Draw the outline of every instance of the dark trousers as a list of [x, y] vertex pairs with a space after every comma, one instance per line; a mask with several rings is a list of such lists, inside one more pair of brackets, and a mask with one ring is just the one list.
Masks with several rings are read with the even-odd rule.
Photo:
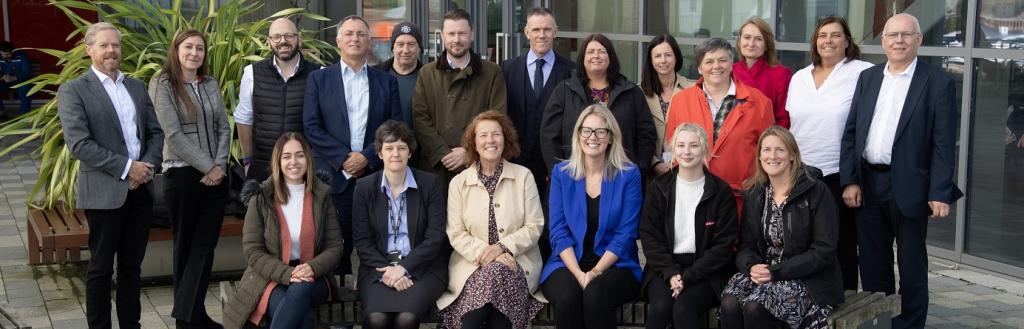
[[492, 304], [488, 303], [477, 309], [464, 314], [462, 319], [463, 323], [461, 329], [479, 329], [483, 328], [492, 329], [512, 329], [513, 326], [510, 320], [502, 313], [495, 308]]
[[328, 288], [324, 277], [319, 277], [313, 282], [292, 283], [288, 286], [278, 284], [273, 290], [269, 298], [267, 311], [271, 316], [270, 329], [314, 329], [315, 317], [313, 307], [323, 303], [327, 300]]
[[248, 170], [246, 173], [246, 180], [252, 179], [262, 183], [265, 180], [269, 177], [270, 163], [266, 161], [258, 160], [254, 159], [250, 165]]
[[84, 210], [90, 230], [88, 243], [91, 255], [86, 274], [86, 312], [89, 328], [111, 328], [111, 290], [115, 256], [117, 260], [117, 292], [116, 296], [117, 316], [120, 328], [140, 328], [141, 305], [140, 300], [140, 271], [147, 244], [153, 201], [146, 184], [128, 192], [125, 203], [119, 208], [102, 210], [90, 209]]
[[616, 308], [635, 299], [638, 293], [640, 284], [631, 271], [613, 266], [596, 278], [592, 280], [584, 290], [575, 278], [567, 269], [563, 268], [554, 271], [542, 286], [542, 290], [553, 308], [556, 327], [561, 329], [574, 328], [616, 328]]
[[[549, 237], [550, 233], [548, 221], [549, 215], [548, 207], [549, 199], [548, 195], [550, 185], [547, 178], [550, 174], [543, 159], [539, 153], [532, 156], [524, 154], [522, 159], [516, 159], [515, 163], [522, 165], [529, 169], [533, 175], [541, 202], [544, 218], [544, 224], [542, 228], [542, 233], [538, 241], [538, 246], [543, 260], [548, 260], [552, 252]], [[539, 150], [539, 147], [535, 149]]]
[[823, 177], [823, 181], [831, 191], [837, 207], [839, 222], [839, 238], [836, 250], [843, 280], [843, 286], [845, 290], [857, 290], [859, 281], [858, 272], [857, 224], [853, 209], [848, 207], [842, 199], [842, 187], [840, 187], [840, 180], [838, 172]]
[[170, 168], [165, 173], [165, 203], [168, 208], [172, 226], [173, 242], [173, 266], [174, 305], [171, 314], [175, 319], [191, 323], [201, 323], [209, 318], [204, 303], [209, 286], [209, 278], [214, 258], [215, 249], [219, 239], [227, 196], [226, 179], [216, 186], [207, 186], [199, 182], [205, 174], [192, 167]]
[[335, 270], [335, 274], [341, 275], [354, 274], [351, 262], [351, 255], [353, 250], [352, 231], [352, 214], [354, 189], [356, 184], [354, 179], [349, 181], [345, 190], [341, 193], [332, 193], [331, 195], [337, 214], [337, 218], [342, 232], [343, 244], [343, 252], [337, 268]]
[[31, 110], [31, 99], [28, 94], [32, 86], [28, 85], [15, 88], [11, 86], [24, 82], [25, 81], [17, 81], [10, 83], [0, 81], [0, 89], [4, 90], [8, 90], [12, 93], [16, 94], [20, 104], [19, 109], [17, 114], [22, 114], [26, 113]]
[[645, 328], [652, 329], [665, 329], [670, 323], [675, 328], [703, 328], [701, 315], [705, 314], [712, 308], [718, 305], [718, 296], [707, 279], [689, 286], [685, 286], [679, 296], [675, 298], [672, 297], [669, 285], [663, 280], [659, 278], [650, 281], [647, 287], [648, 308]]
[[927, 253], [925, 245], [927, 226], [927, 219], [906, 217], [899, 210], [891, 191], [891, 171], [875, 171], [864, 167], [862, 171], [862, 205], [856, 212], [858, 235], [860, 254], [865, 256], [860, 259], [860, 268], [863, 290], [891, 294], [896, 292], [893, 267], [893, 240], [897, 245], [897, 265], [899, 269], [902, 314], [893, 319], [893, 328], [924, 328], [928, 305], [927, 268]]

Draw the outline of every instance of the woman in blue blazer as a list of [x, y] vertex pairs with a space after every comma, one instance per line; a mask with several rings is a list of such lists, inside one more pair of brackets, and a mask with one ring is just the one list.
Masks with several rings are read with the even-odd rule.
[[627, 158], [621, 142], [621, 131], [613, 114], [603, 104], [593, 104], [584, 110], [575, 124], [570, 158], [556, 165], [552, 173], [549, 199], [550, 235], [553, 253], [541, 273], [542, 291], [553, 306], [555, 322], [558, 328], [615, 328], [614, 309], [636, 297], [640, 286], [641, 270], [638, 261], [636, 241], [639, 215], [642, 204], [641, 179], [640, 171]]

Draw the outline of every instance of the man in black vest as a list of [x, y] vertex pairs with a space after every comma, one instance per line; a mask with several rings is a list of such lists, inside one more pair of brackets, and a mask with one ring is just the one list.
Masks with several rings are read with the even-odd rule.
[[[539, 135], [542, 116], [552, 90], [560, 83], [571, 76], [575, 64], [554, 52], [553, 45], [557, 32], [557, 24], [549, 8], [537, 7], [529, 10], [524, 33], [529, 41], [530, 49], [528, 53], [504, 62], [502, 66], [507, 88], [507, 109], [520, 138], [521, 155], [511, 161], [529, 168], [536, 181], [542, 202], [547, 209], [547, 178], [549, 174], [540, 150]], [[539, 244], [544, 260], [550, 255], [550, 246], [547, 237], [547, 224]]]
[[247, 178], [262, 181], [269, 177], [269, 165], [274, 144], [280, 135], [285, 132], [303, 132], [302, 114], [307, 75], [321, 67], [302, 58], [300, 53], [301, 45], [301, 38], [294, 23], [285, 18], [280, 18], [271, 23], [268, 33], [268, 44], [273, 53], [273, 57], [245, 66], [240, 86], [239, 101], [234, 113]]

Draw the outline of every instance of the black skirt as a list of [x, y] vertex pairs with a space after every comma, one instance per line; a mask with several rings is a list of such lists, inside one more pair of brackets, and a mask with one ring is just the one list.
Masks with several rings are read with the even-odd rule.
[[446, 284], [432, 275], [427, 274], [422, 277], [413, 279], [414, 285], [406, 290], [399, 292], [376, 280], [381, 276], [377, 275], [365, 276], [359, 280], [358, 287], [359, 298], [362, 306], [363, 316], [377, 312], [406, 312], [415, 314], [420, 320], [424, 321], [440, 296], [447, 288]]

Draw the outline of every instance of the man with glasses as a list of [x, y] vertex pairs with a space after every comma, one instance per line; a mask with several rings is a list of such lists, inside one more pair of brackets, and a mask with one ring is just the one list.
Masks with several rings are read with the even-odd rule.
[[949, 216], [951, 204], [963, 195], [953, 180], [958, 119], [955, 85], [952, 78], [937, 68], [918, 61], [917, 50], [922, 41], [921, 28], [916, 18], [907, 14], [897, 14], [888, 20], [883, 31], [882, 45], [888, 62], [864, 70], [859, 77], [841, 144], [840, 175], [844, 202], [856, 211], [861, 279], [863, 291], [895, 293], [892, 243], [896, 241], [902, 303], [902, 314], [892, 320], [892, 328], [924, 328], [928, 305], [926, 234], [928, 218], [937, 219]]
[[305, 132], [313, 150], [318, 177], [330, 177], [331, 194], [342, 231], [344, 250], [336, 273], [342, 275], [351, 274], [352, 230], [352, 204], [356, 178], [364, 176], [381, 168], [382, 162], [373, 146], [375, 130], [387, 120], [401, 120], [401, 106], [396, 78], [386, 72], [366, 65], [370, 44], [368, 23], [360, 16], [344, 17], [338, 25], [336, 41], [341, 59], [339, 63], [310, 73], [305, 90], [303, 121]]
[[246, 66], [240, 83], [239, 100], [233, 115], [237, 124], [237, 130], [247, 178], [262, 181], [268, 177], [272, 149], [278, 137], [285, 132], [303, 132], [302, 114], [307, 75], [320, 67], [301, 57], [301, 38], [294, 23], [286, 18], [279, 18], [272, 22], [268, 32], [268, 45], [274, 55], [266, 59]]
[[443, 19], [442, 34], [445, 50], [436, 60], [423, 66], [413, 94], [413, 127], [420, 147], [418, 168], [439, 175], [443, 180], [444, 193], [447, 193], [447, 184], [457, 173], [472, 164], [467, 163], [466, 152], [460, 144], [464, 129], [477, 114], [490, 110], [506, 112], [506, 86], [499, 66], [483, 59], [471, 50], [474, 34], [469, 14], [460, 8], [447, 13]]

